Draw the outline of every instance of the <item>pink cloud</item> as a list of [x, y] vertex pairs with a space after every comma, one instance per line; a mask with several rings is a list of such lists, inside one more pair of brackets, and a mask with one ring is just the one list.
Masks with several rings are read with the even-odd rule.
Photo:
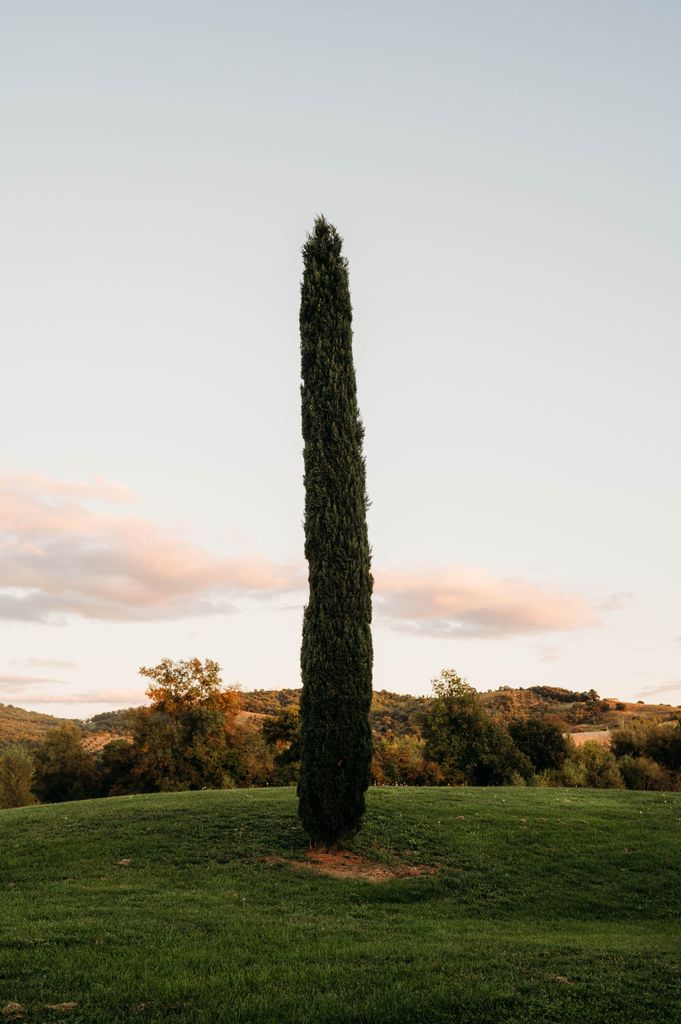
[[18, 691], [37, 684], [53, 683], [62, 683], [62, 680], [47, 676], [36, 676], [13, 674], [0, 674], [0, 691], [10, 690], [14, 690]]
[[[33, 474], [0, 477], [0, 619], [53, 622], [72, 616], [107, 621], [155, 621], [232, 611], [238, 598], [301, 594], [306, 588], [305, 563], [278, 564], [255, 552], [228, 558], [193, 543], [180, 531], [128, 513], [121, 505], [133, 499], [126, 487], [100, 480], [93, 483], [64, 482]], [[439, 567], [420, 570], [375, 570], [377, 615], [393, 628], [410, 634], [437, 637], [485, 637], [570, 630], [597, 623], [596, 611], [581, 596], [515, 578], [499, 578], [477, 569]]]
[[15, 665], [22, 665], [34, 668], [51, 668], [65, 670], [77, 668], [77, 663], [73, 661], [38, 657], [30, 657], [16, 660], [9, 663]]
[[560, 648], [550, 645], [540, 645], [537, 647], [538, 659], [539, 661], [545, 663], [553, 663], [559, 661], [561, 655]]
[[642, 692], [642, 696], [648, 696], [670, 694], [677, 694], [681, 696], [681, 680], [676, 680], [662, 684], [645, 688]]
[[30, 694], [30, 705], [103, 705], [110, 708], [115, 705], [127, 706], [137, 706], [148, 702], [143, 693], [139, 688], [135, 690], [118, 688], [114, 688], [83, 693], [57, 694], [48, 693], [44, 694]]
[[133, 503], [136, 499], [134, 494], [125, 484], [109, 481], [99, 477], [90, 482], [60, 480], [41, 473], [30, 472], [4, 474], [1, 478], [3, 491], [7, 493], [12, 492], [16, 494], [37, 493], [45, 497], [90, 498], [112, 503]]
[[228, 557], [214, 554], [188, 540], [180, 531], [135, 516], [116, 514], [91, 505], [93, 501], [109, 503], [129, 500], [130, 494], [123, 486], [100, 481], [90, 484], [60, 482], [30, 474], [0, 478], [0, 618], [48, 622], [69, 615], [112, 621], [169, 619], [230, 610], [234, 597], [265, 595], [288, 591], [304, 585], [304, 576], [296, 566], [278, 565], [257, 554]]
[[434, 637], [488, 637], [570, 630], [597, 624], [595, 609], [579, 595], [514, 578], [499, 578], [480, 570], [462, 567], [405, 571], [375, 570], [377, 614], [389, 621], [393, 628], [406, 633]]

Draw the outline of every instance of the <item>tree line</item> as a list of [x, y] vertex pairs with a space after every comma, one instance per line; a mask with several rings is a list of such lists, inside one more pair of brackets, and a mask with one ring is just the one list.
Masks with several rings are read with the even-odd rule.
[[[218, 663], [196, 659], [173, 662], [167, 658], [154, 668], [143, 668], [150, 705], [128, 712], [128, 734], [110, 740], [99, 752], [85, 749], [83, 731], [71, 721], [51, 730], [38, 745], [9, 744], [0, 753], [0, 806], [9, 807], [148, 792], [295, 785], [300, 774], [301, 736], [299, 711], [292, 700], [265, 716], [244, 716], [239, 691], [222, 685]], [[681, 718], [665, 724], [637, 718], [613, 731], [610, 747], [592, 741], [578, 747], [553, 723], [537, 716], [518, 714], [506, 717], [490, 714], [477, 691], [452, 670], [444, 670], [433, 685], [434, 693], [409, 732], [374, 732], [370, 779], [374, 785], [512, 785], [681, 790]]]

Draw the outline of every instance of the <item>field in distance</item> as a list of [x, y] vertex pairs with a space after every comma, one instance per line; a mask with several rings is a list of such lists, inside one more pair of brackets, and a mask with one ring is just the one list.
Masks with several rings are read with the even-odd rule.
[[0, 1021], [151, 1022], [332, 1024], [429, 1024], [455, 1020], [464, 1024], [603, 1024], [664, 1024], [681, 1018], [681, 875], [681, 796], [661, 793], [513, 788], [371, 789], [366, 822], [341, 877], [330, 877], [323, 857], [309, 861], [292, 788], [146, 795], [3, 811], [0, 869]]

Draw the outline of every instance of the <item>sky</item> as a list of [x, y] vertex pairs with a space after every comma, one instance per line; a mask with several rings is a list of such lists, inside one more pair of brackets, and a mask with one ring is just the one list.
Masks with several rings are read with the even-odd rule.
[[679, 236], [681, 7], [672, 0], [550, 0], [273, 2], [32, 0], [0, 6], [0, 330], [4, 366], [0, 427], [0, 701], [73, 718], [142, 702], [145, 685], [137, 670], [166, 658], [216, 658], [226, 683], [249, 689], [299, 686], [300, 631], [305, 595], [298, 313], [302, 243], [320, 212], [339, 228], [349, 262], [359, 403], [364, 422], [374, 575], [374, 687], [422, 695], [443, 668], [453, 668], [477, 687], [555, 685], [631, 699], [681, 704], [681, 457]]

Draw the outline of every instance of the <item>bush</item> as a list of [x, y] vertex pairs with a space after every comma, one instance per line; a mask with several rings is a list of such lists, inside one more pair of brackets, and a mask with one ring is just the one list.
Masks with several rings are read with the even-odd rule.
[[681, 769], [681, 719], [677, 719], [673, 726], [668, 723], [661, 723], [650, 737], [646, 750], [647, 755], [672, 772]]
[[227, 773], [222, 783], [222, 788], [230, 788], [235, 785], [249, 787], [282, 784], [278, 778], [272, 748], [268, 746], [261, 730], [246, 729], [238, 732], [228, 754], [226, 763]]
[[39, 799], [45, 802], [55, 802], [83, 799], [100, 795], [101, 782], [94, 756], [84, 749], [82, 741], [82, 733], [74, 723], [68, 722], [51, 730], [35, 751], [35, 792]]
[[554, 775], [555, 780], [554, 784], [563, 785], [569, 788], [579, 788], [588, 786], [586, 766], [580, 761], [571, 758], [565, 761], [560, 771]]
[[134, 770], [136, 762], [136, 751], [131, 741], [124, 739], [115, 739], [106, 744], [100, 754], [99, 765], [101, 776], [101, 788], [104, 795], [113, 796], [129, 794], [139, 792], [140, 788], [135, 781]]
[[634, 757], [646, 756], [672, 772], [681, 768], [681, 720], [677, 719], [674, 723], [665, 722], [660, 723], [638, 718], [614, 731], [612, 738], [612, 748], [618, 758], [627, 755]]
[[624, 782], [620, 773], [615, 755], [609, 748], [597, 742], [589, 741], [582, 745], [577, 751], [577, 763], [584, 769], [586, 781], [585, 786], [592, 788], [624, 788]]
[[297, 781], [300, 768], [300, 719], [298, 709], [293, 707], [283, 709], [277, 713], [264, 719], [261, 728], [263, 737], [268, 749], [268, 756], [273, 757], [274, 771], [274, 780], [276, 784], [289, 784]]
[[530, 718], [509, 723], [509, 734], [517, 747], [531, 762], [533, 767], [536, 772], [560, 768], [566, 759], [567, 755], [567, 745], [560, 729], [555, 725], [537, 718]]
[[533, 774], [532, 762], [517, 747], [505, 727], [491, 719], [481, 704], [478, 693], [452, 670], [443, 670], [439, 679], [432, 681], [436, 696], [424, 720], [423, 731], [426, 741], [425, 756], [439, 765], [446, 781], [451, 783], [463, 780], [474, 785], [497, 785], [512, 784], [514, 772], [528, 780]]
[[30, 805], [36, 802], [32, 789], [34, 781], [35, 769], [33, 760], [26, 748], [19, 744], [10, 744], [0, 755], [0, 808], [12, 808]]
[[444, 783], [444, 775], [439, 766], [426, 758], [426, 743], [422, 738], [411, 735], [381, 737], [374, 741], [374, 753], [372, 765], [372, 781], [378, 785], [435, 785]]
[[661, 791], [674, 789], [676, 781], [673, 775], [651, 758], [644, 756], [634, 756], [627, 754], [619, 759], [618, 764], [621, 775], [627, 788], [633, 790], [650, 790]]

